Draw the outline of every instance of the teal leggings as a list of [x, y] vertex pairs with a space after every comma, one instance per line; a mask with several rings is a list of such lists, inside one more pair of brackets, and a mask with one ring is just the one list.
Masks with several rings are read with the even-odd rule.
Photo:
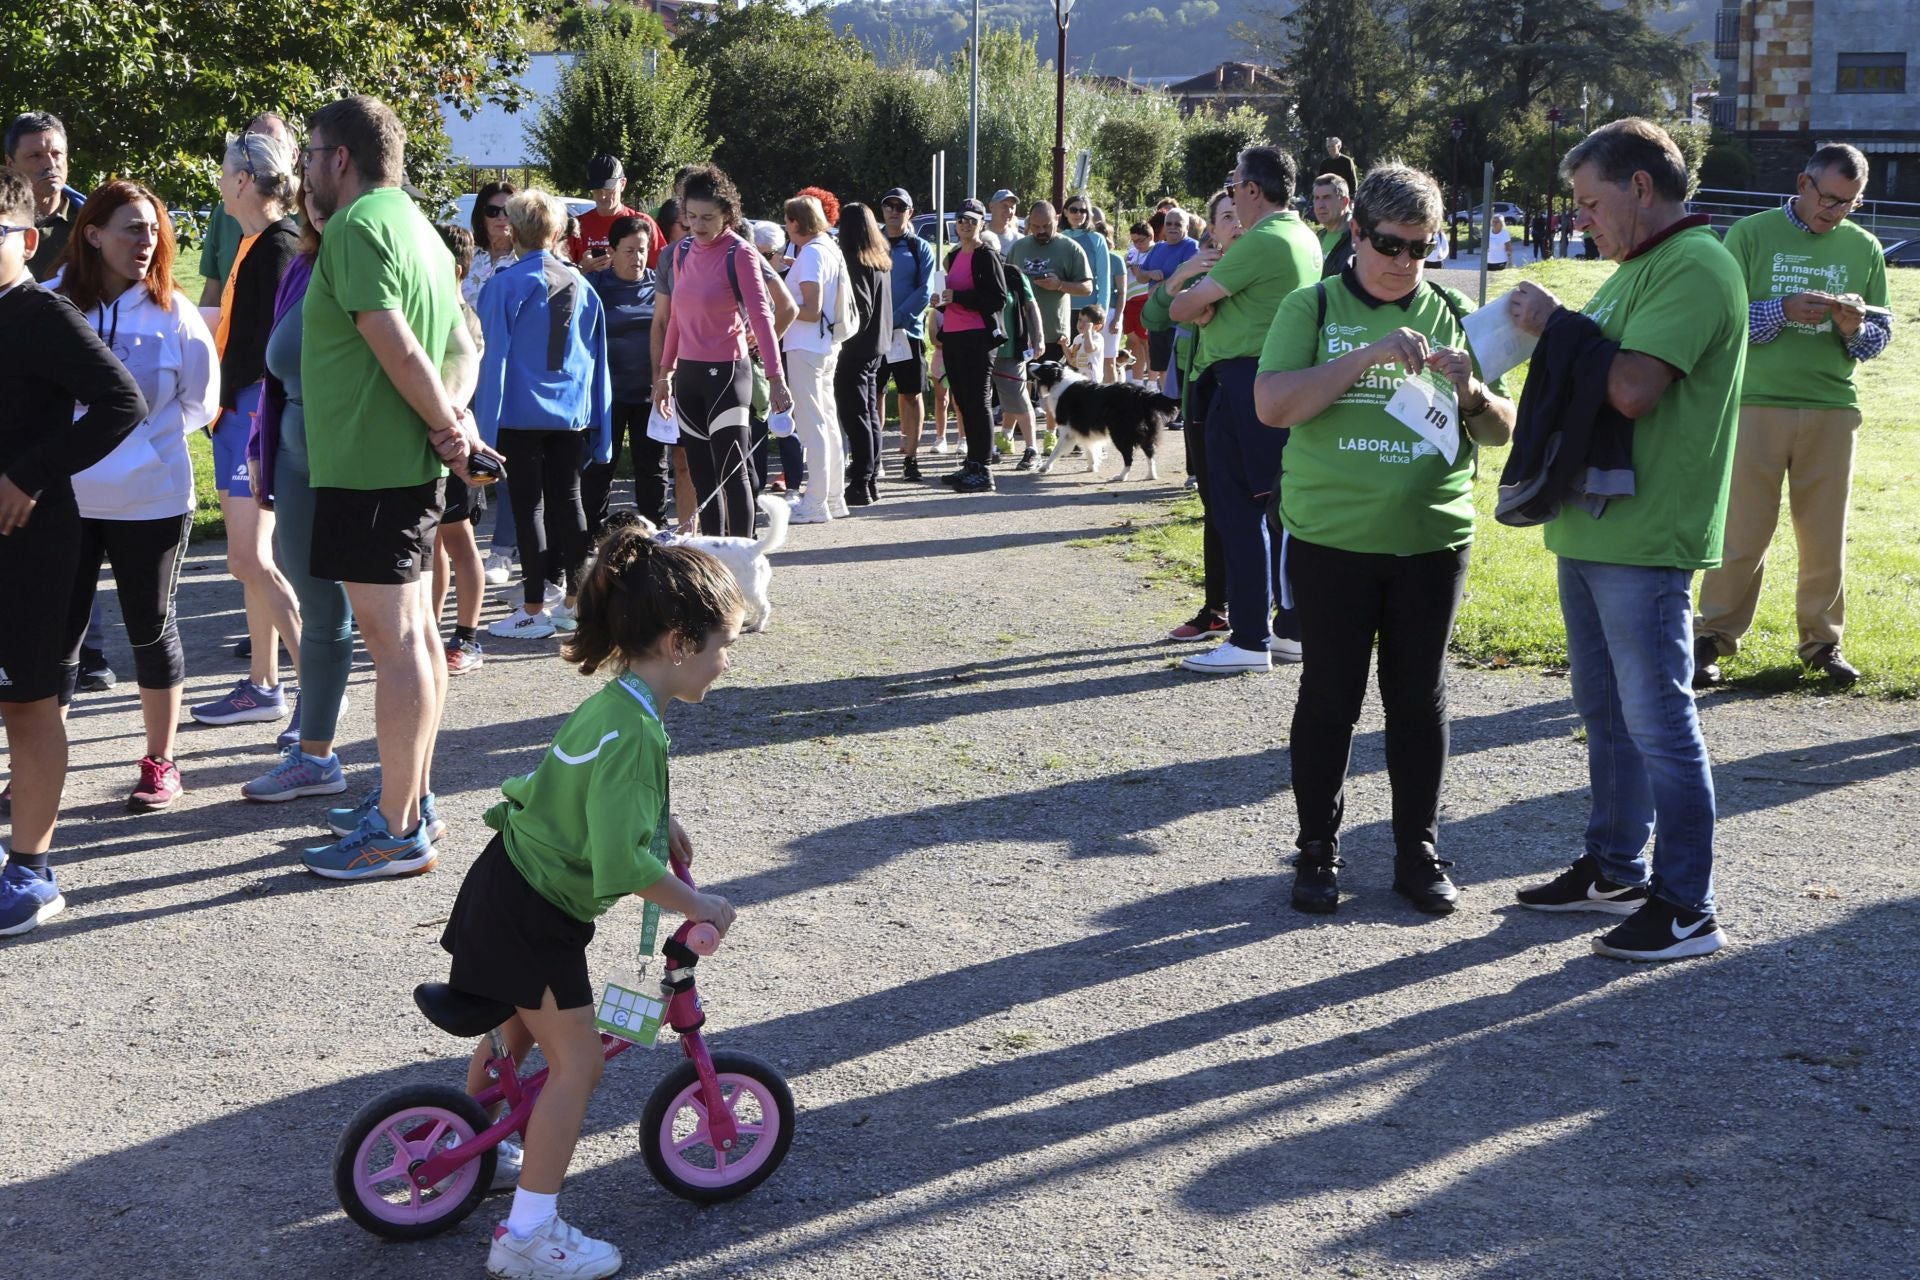
[[300, 649], [301, 736], [305, 740], [331, 742], [336, 732], [338, 713], [353, 660], [352, 613], [346, 591], [340, 582], [317, 579], [310, 572], [315, 504], [310, 476], [305, 467], [282, 451], [274, 468], [275, 542], [281, 568], [296, 594], [302, 613]]

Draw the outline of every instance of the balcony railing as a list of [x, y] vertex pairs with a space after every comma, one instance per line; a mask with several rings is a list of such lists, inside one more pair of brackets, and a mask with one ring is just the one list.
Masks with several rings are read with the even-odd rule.
[[1720, 10], [1716, 15], [1715, 38], [1715, 58], [1720, 61], [1733, 61], [1739, 58], [1741, 21], [1741, 11], [1736, 8]]
[[1712, 127], [1731, 131], [1737, 124], [1737, 98], [1733, 95], [1717, 95], [1712, 103], [1710, 116]]

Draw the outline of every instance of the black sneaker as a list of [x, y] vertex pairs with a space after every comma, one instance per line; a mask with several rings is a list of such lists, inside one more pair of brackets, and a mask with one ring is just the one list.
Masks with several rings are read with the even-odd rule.
[[1314, 841], [1305, 843], [1295, 860], [1296, 876], [1292, 889], [1291, 902], [1294, 909], [1311, 914], [1331, 914], [1336, 910], [1339, 897], [1337, 869], [1345, 864], [1337, 854], [1337, 843], [1325, 841]]
[[95, 692], [110, 689], [117, 683], [116, 675], [109, 665], [103, 652], [97, 649], [83, 647], [81, 651], [77, 684], [78, 691]]
[[1028, 447], [1024, 452], [1015, 467], [1016, 471], [1031, 471], [1037, 460], [1037, 452], [1036, 448]]
[[1460, 892], [1448, 877], [1445, 870], [1455, 865], [1450, 861], [1438, 858], [1429, 847], [1416, 852], [1396, 854], [1392, 890], [1408, 898], [1419, 910], [1434, 914], [1447, 914], [1455, 909]]
[[1849, 688], [1860, 679], [1860, 672], [1843, 657], [1837, 644], [1821, 646], [1805, 663], [1810, 671], [1824, 673], [1838, 688]]
[[1714, 916], [1707, 913], [1687, 911], [1657, 898], [1650, 899], [1616, 928], [1592, 940], [1594, 951], [1600, 955], [1631, 961], [1662, 961], [1709, 954], [1721, 948], [1727, 941]]
[[875, 499], [863, 488], [859, 489], [849, 488], [844, 496], [844, 500], [849, 507], [864, 506], [871, 505]]
[[1722, 674], [1718, 664], [1719, 654], [1717, 642], [1711, 636], [1700, 636], [1694, 641], [1694, 671], [1691, 685], [1696, 691], [1722, 684]]
[[232, 655], [236, 660], [247, 661], [251, 659], [252, 653], [251, 636], [242, 638], [233, 646]]
[[1630, 916], [1649, 901], [1648, 887], [1623, 885], [1610, 880], [1600, 873], [1598, 863], [1591, 855], [1583, 854], [1564, 872], [1547, 884], [1517, 891], [1516, 898], [1522, 906], [1535, 910], [1553, 912], [1591, 911]]
[[969, 474], [972, 464], [963, 463], [961, 467], [940, 477], [940, 482], [951, 487], [957, 487], [963, 478]]
[[908, 456], [902, 459], [901, 468], [901, 480], [911, 482], [921, 482], [923, 478], [920, 469], [917, 456]]
[[955, 485], [956, 493], [971, 494], [993, 492], [995, 488], [993, 477], [985, 467], [970, 467], [963, 471]]

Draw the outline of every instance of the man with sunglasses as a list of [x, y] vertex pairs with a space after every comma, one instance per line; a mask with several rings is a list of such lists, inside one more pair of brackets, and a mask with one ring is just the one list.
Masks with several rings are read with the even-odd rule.
[[1743, 385], [1723, 562], [1702, 577], [1694, 649], [1696, 689], [1720, 682], [1719, 657], [1736, 653], [1755, 616], [1768, 549], [1778, 519], [1782, 481], [1788, 488], [1798, 553], [1797, 619], [1800, 660], [1839, 688], [1853, 685], [1860, 673], [1843, 655], [1845, 540], [1855, 444], [1861, 420], [1854, 375], [1859, 364], [1882, 354], [1892, 338], [1884, 257], [1876, 238], [1847, 217], [1858, 206], [1869, 177], [1868, 159], [1852, 146], [1837, 144], [1817, 149], [1797, 179], [1797, 193], [1777, 209], [1746, 217], [1729, 228], [1725, 243], [1746, 276], [1749, 295], [1749, 348]]
[[901, 434], [902, 478], [916, 483], [922, 478], [916, 454], [924, 418], [923, 394], [926, 388], [925, 327], [935, 261], [934, 249], [914, 228], [911, 192], [897, 187], [883, 195], [880, 205], [891, 258], [892, 334], [877, 393], [883, 396], [889, 380], [896, 391]]

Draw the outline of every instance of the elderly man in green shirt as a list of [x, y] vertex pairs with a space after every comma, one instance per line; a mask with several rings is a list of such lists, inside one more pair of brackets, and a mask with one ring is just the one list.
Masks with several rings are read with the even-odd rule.
[[1800, 660], [1841, 688], [1854, 684], [1860, 673], [1843, 657], [1845, 539], [1856, 436], [1862, 420], [1855, 385], [1856, 368], [1885, 351], [1892, 334], [1884, 256], [1876, 238], [1846, 217], [1860, 202], [1869, 177], [1867, 158], [1852, 146], [1836, 143], [1816, 150], [1797, 180], [1798, 192], [1781, 207], [1740, 220], [1729, 229], [1724, 242], [1746, 276], [1749, 299], [1749, 343], [1722, 565], [1702, 576], [1694, 653], [1696, 689], [1720, 682], [1719, 657], [1736, 652], [1754, 617], [1768, 550], [1778, 518], [1782, 481], [1789, 491], [1798, 554], [1797, 622]]

